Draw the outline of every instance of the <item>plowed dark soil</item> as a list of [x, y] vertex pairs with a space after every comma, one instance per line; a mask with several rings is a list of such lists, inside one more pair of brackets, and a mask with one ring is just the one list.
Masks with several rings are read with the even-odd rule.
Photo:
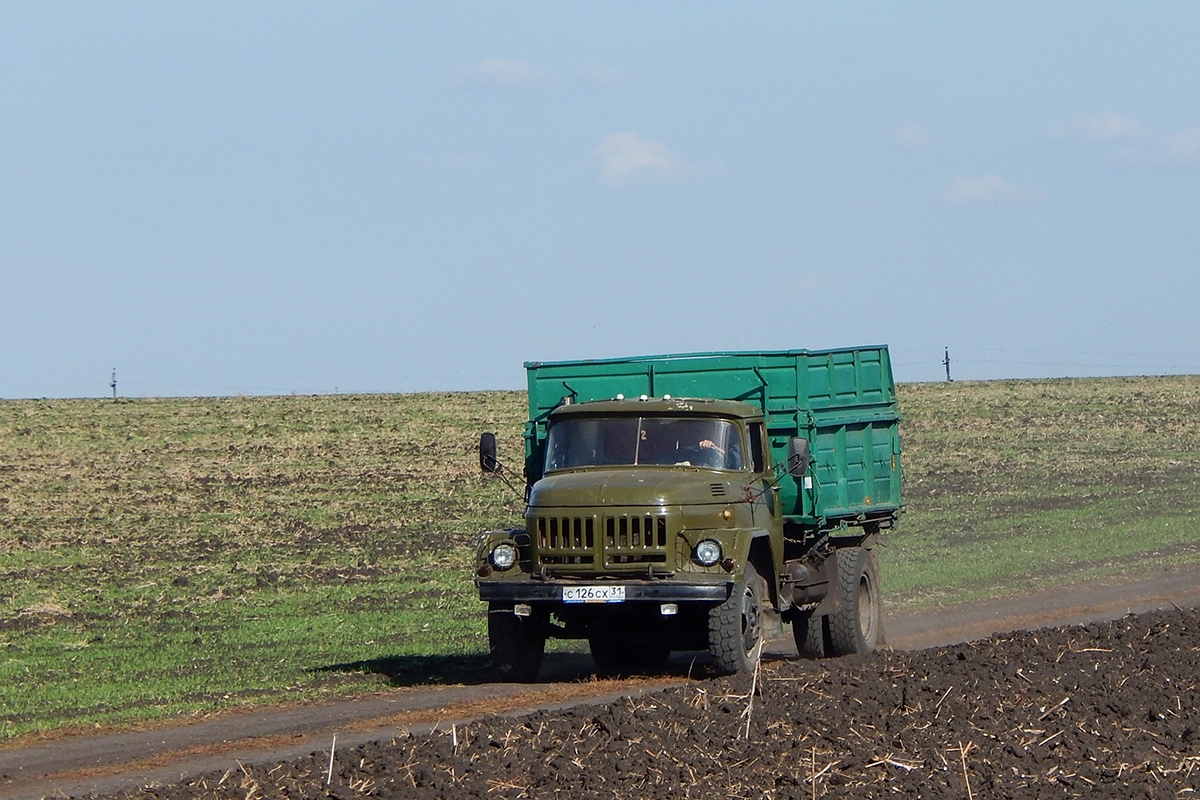
[[1200, 611], [1173, 610], [1132, 615], [1113, 621], [996, 636], [957, 646], [817, 662], [781, 660], [765, 662], [757, 675], [689, 683], [633, 699], [511, 717], [491, 717], [429, 735], [394, 738], [339, 750], [321, 752], [287, 762], [238, 766], [178, 784], [109, 795], [114, 798], [492, 798], [551, 797], [590, 798], [724, 797], [745, 798], [925, 797], [930, 798], [1187, 797], [1200, 788]]

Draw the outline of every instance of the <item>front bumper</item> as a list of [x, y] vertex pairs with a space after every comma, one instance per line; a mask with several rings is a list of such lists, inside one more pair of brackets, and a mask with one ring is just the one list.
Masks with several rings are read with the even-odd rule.
[[[681, 584], [677, 583], [641, 581], [620, 581], [625, 587], [625, 603], [648, 602], [701, 602], [720, 604], [729, 598], [732, 583]], [[485, 601], [554, 603], [562, 603], [562, 590], [564, 586], [579, 586], [612, 585], [612, 581], [605, 582], [587, 581], [477, 581], [480, 599]]]

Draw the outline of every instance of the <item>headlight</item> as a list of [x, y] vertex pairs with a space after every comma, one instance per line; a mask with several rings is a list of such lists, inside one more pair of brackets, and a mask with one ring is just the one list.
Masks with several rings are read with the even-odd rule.
[[492, 550], [490, 557], [490, 561], [495, 568], [502, 571], [510, 569], [517, 562], [517, 553], [516, 549], [512, 544], [506, 543], [501, 543]]
[[694, 553], [694, 557], [697, 563], [706, 567], [710, 567], [716, 564], [721, 558], [722, 552], [720, 544], [716, 540], [707, 539], [700, 542], [696, 547]]

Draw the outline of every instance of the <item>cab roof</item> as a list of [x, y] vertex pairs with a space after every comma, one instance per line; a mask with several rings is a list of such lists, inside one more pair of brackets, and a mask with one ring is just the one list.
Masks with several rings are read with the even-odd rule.
[[757, 406], [746, 402], [700, 398], [674, 398], [637, 397], [590, 401], [582, 403], [565, 403], [555, 408], [550, 415], [551, 420], [571, 416], [618, 415], [636, 414], [667, 415], [694, 415], [745, 418], [763, 418], [763, 411]]

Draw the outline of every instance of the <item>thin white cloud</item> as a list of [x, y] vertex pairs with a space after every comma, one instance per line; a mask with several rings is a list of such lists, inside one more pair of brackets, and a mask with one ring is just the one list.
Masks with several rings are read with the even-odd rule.
[[1017, 188], [1006, 179], [995, 173], [990, 173], [978, 176], [957, 175], [944, 189], [942, 195], [943, 202], [953, 205], [969, 205], [1015, 203], [1026, 202], [1033, 198], [1031, 192]]
[[470, 152], [446, 152], [439, 155], [436, 160], [436, 163], [442, 166], [455, 168], [474, 167], [486, 164], [487, 160], [482, 156], [478, 154]]
[[801, 292], [819, 292], [830, 288], [839, 285], [835, 275], [828, 273], [803, 273], [797, 277], [796, 285], [800, 288]]
[[555, 75], [531, 63], [519, 60], [506, 58], [493, 58], [482, 60], [455, 70], [452, 77], [454, 84], [461, 87], [471, 86], [486, 88], [507, 89], [525, 86], [545, 85], [555, 82]]
[[612, 85], [626, 82], [627, 77], [619, 71], [597, 63], [593, 63], [585, 66], [579, 70], [579, 77], [585, 83], [596, 85]]
[[910, 124], [899, 127], [894, 133], [894, 140], [902, 147], [913, 150], [928, 150], [933, 146], [934, 142], [933, 136], [925, 129], [918, 125]]
[[1101, 144], [1139, 140], [1147, 137], [1147, 131], [1137, 120], [1108, 111], [1095, 114], [1077, 114], [1070, 120], [1058, 123], [1051, 127], [1051, 133], [1058, 138], [1078, 139], [1088, 142]]
[[1165, 156], [1168, 163], [1184, 165], [1193, 165], [1200, 164], [1200, 126], [1164, 136]]
[[669, 150], [663, 142], [644, 139], [633, 132], [616, 132], [606, 135], [590, 155], [601, 164], [600, 180], [605, 186], [616, 187], [644, 182], [661, 183], [678, 181], [694, 175], [696, 170]]
[[1200, 165], [1200, 126], [1165, 134], [1154, 133], [1134, 119], [1109, 112], [1077, 116], [1051, 127], [1051, 134], [1059, 138], [1078, 140], [1091, 144], [1107, 146], [1110, 157], [1122, 162], [1143, 166], [1166, 165]]

